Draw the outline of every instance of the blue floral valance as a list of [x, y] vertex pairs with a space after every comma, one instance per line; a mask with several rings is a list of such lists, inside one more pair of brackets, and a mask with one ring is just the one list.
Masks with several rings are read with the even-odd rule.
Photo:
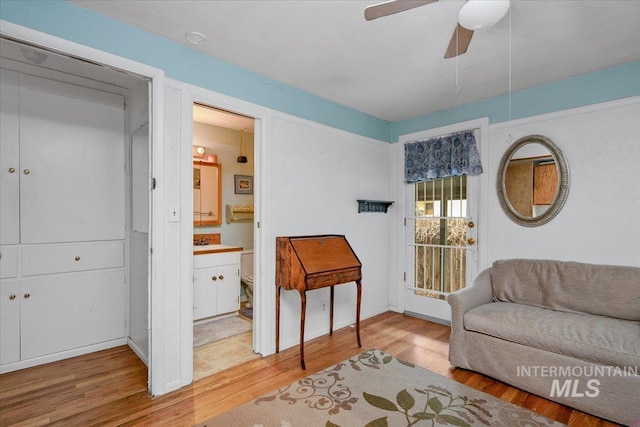
[[412, 183], [447, 177], [463, 175], [480, 175], [483, 171], [473, 131], [470, 130], [433, 138], [423, 141], [405, 142], [405, 178], [407, 183]]

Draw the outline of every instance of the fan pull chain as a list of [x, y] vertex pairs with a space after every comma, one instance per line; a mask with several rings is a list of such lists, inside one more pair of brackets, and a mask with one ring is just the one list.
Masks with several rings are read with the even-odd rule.
[[459, 59], [458, 50], [459, 46], [458, 37], [459, 31], [457, 26], [455, 31], [456, 37], [456, 46], [455, 67], [455, 85], [453, 89], [453, 94], [458, 94], [461, 90], [461, 86], [459, 83], [459, 65], [458, 61]]

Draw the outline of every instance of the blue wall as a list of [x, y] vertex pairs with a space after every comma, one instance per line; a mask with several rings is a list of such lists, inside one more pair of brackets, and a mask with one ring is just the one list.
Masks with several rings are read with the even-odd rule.
[[390, 123], [385, 121], [327, 100], [210, 56], [102, 15], [60, 0], [0, 0], [0, 18], [11, 22], [164, 70], [166, 76], [178, 80], [300, 117], [369, 137], [385, 141], [389, 141]]
[[[292, 87], [120, 22], [61, 0], [0, 0], [0, 18], [24, 26], [164, 70], [168, 77], [300, 117], [365, 136], [394, 143], [400, 135], [486, 116], [493, 123], [508, 120], [508, 99], [506, 95], [466, 104], [408, 120], [391, 123], [346, 107]], [[640, 62], [635, 62], [512, 93], [512, 118], [514, 119], [632, 96], [640, 95]]]
[[[604, 102], [627, 97], [640, 95], [640, 61], [586, 74], [552, 83], [541, 85], [512, 93], [512, 109], [511, 118], [516, 119]], [[423, 116], [391, 124], [391, 141], [397, 141], [398, 136], [424, 130], [488, 116], [491, 124], [509, 120], [508, 94], [454, 107]]]

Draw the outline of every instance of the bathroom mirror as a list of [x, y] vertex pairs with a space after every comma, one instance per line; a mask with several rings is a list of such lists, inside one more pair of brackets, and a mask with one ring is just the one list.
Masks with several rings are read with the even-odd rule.
[[507, 150], [502, 158], [498, 171], [496, 187], [501, 207], [510, 219], [521, 225], [530, 227], [543, 225], [555, 217], [563, 206], [568, 195], [569, 185], [569, 172], [567, 163], [561, 150], [549, 139], [540, 135], [531, 135], [519, 139]]
[[193, 161], [193, 204], [194, 226], [199, 226], [220, 225], [222, 221], [221, 182], [221, 165], [216, 163], [212, 163], [200, 161]]

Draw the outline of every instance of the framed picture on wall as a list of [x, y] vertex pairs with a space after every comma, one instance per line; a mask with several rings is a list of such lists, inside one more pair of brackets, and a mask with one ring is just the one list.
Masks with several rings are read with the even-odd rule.
[[253, 177], [246, 175], [234, 175], [235, 189], [235, 194], [253, 194]]

